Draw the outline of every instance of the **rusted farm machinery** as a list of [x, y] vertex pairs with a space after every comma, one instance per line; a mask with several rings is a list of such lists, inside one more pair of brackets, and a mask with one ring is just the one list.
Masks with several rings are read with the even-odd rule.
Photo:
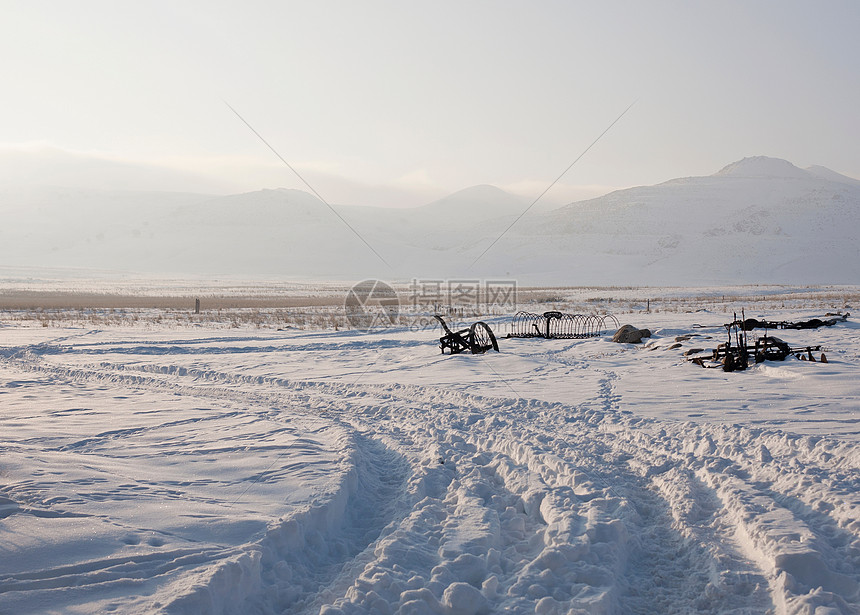
[[445, 332], [444, 336], [440, 337], [440, 347], [443, 354], [448, 350], [450, 354], [458, 354], [468, 350], [473, 354], [481, 354], [491, 349], [499, 351], [497, 341], [491, 329], [485, 322], [481, 321], [474, 323], [468, 328], [457, 331], [452, 331], [441, 315], [434, 315], [441, 325]]
[[827, 314], [832, 317], [825, 320], [817, 318], [804, 321], [771, 321], [754, 319], [752, 318], [743, 320], [742, 324], [744, 331], [750, 331], [756, 328], [771, 329], [816, 329], [825, 326], [832, 326], [839, 322], [845, 322], [850, 315], [847, 313], [843, 314], [840, 312], [836, 314]]
[[521, 338], [541, 337], [547, 339], [580, 339], [599, 336], [606, 332], [608, 322], [612, 323], [616, 330], [619, 326], [617, 319], [610, 314], [598, 315], [567, 314], [557, 311], [548, 311], [541, 314], [520, 311], [515, 314], [512, 324], [512, 330], [506, 337]]
[[[728, 342], [719, 344], [713, 351], [711, 359], [726, 372], [746, 370], [752, 360], [756, 364], [765, 361], [782, 361], [791, 355], [811, 361], [816, 361], [812, 353], [822, 350], [820, 345], [794, 348], [780, 338], [767, 335], [767, 326], [773, 324], [766, 321], [756, 321], [742, 317], [738, 319], [736, 313], [732, 322], [724, 325], [728, 335]], [[755, 339], [751, 344], [748, 340], [747, 332], [758, 327], [765, 327], [765, 334]], [[792, 326], [794, 323], [779, 323], [783, 329], [798, 328], [816, 328], [808, 326], [802, 327]], [[691, 361], [703, 367], [705, 357], [690, 357]], [[822, 353], [821, 360], [826, 361], [826, 356]]]

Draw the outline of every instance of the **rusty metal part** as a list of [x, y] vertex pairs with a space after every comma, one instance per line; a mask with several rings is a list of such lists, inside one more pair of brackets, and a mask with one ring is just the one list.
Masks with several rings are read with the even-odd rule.
[[443, 354], [448, 350], [449, 354], [457, 354], [468, 350], [473, 354], [481, 354], [491, 349], [499, 351], [496, 339], [489, 325], [482, 321], [475, 322], [468, 328], [457, 331], [452, 331], [441, 315], [434, 315], [445, 331], [445, 335], [440, 338], [440, 347]]
[[514, 315], [511, 332], [507, 336], [518, 338], [541, 337], [547, 339], [579, 339], [599, 336], [606, 332], [608, 323], [612, 323], [617, 330], [619, 324], [617, 320], [612, 314], [599, 315], [567, 314], [556, 311], [550, 311], [538, 314], [523, 311], [519, 311]]

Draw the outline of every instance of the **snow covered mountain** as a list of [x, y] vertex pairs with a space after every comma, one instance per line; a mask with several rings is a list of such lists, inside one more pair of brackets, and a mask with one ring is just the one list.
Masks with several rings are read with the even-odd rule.
[[465, 219], [472, 221], [487, 220], [507, 215], [519, 215], [528, 205], [526, 199], [511, 194], [494, 186], [486, 185], [480, 185], [461, 190], [427, 205], [417, 208], [411, 213], [416, 214], [442, 217], [448, 222], [454, 224]]
[[783, 160], [755, 156], [733, 163], [711, 176], [677, 179], [655, 186], [621, 190], [597, 199], [567, 205], [530, 224], [531, 245], [540, 237], [554, 248], [529, 256], [527, 246], [507, 245], [510, 254], [519, 256], [523, 267], [538, 272], [551, 270], [553, 261], [573, 267], [584, 266], [587, 283], [600, 282], [604, 273], [610, 280], [627, 283], [678, 284], [733, 282], [856, 282], [860, 277], [856, 265], [860, 251], [857, 237], [860, 230], [860, 190], [855, 182], [835, 181], [817, 172], [802, 170]]
[[474, 186], [424, 206], [407, 210], [369, 207], [329, 206], [304, 191], [280, 189], [217, 197], [179, 193], [135, 193], [73, 190], [11, 191], [0, 193], [0, 213], [11, 222], [0, 227], [0, 264], [11, 266], [77, 267], [175, 274], [215, 273], [347, 280], [374, 276], [392, 280], [419, 277], [514, 277], [523, 284], [673, 285], [747, 283], [859, 283], [860, 182], [822, 167], [801, 169], [784, 160], [757, 156], [732, 163], [710, 176], [675, 179], [658, 185], [626, 189], [549, 211], [532, 210], [511, 227], [530, 202], [491, 186]]

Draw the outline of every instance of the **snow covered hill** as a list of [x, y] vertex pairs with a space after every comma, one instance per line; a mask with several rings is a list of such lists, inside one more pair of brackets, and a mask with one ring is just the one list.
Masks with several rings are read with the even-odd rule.
[[[712, 176], [677, 179], [655, 186], [628, 189], [564, 207], [534, 220], [528, 228], [532, 235], [512, 236], [502, 245], [525, 274], [539, 275], [564, 266], [579, 274], [578, 280], [589, 283], [628, 282], [653, 284], [739, 281], [753, 283], [792, 281], [800, 283], [857, 280], [860, 272], [854, 264], [860, 256], [860, 184], [823, 177], [824, 173], [804, 171], [783, 160], [755, 157], [731, 164]], [[533, 247], [542, 243], [553, 247], [535, 252]]]
[[455, 224], [462, 221], [476, 222], [511, 215], [519, 215], [528, 205], [527, 200], [490, 185], [481, 185], [464, 189], [427, 205], [418, 208], [409, 213], [442, 218], [449, 224]]
[[77, 267], [175, 274], [219, 273], [325, 279], [444, 277], [515, 277], [522, 284], [674, 285], [748, 283], [860, 283], [860, 241], [860, 182], [818, 166], [804, 171], [783, 160], [756, 156], [735, 162], [710, 176], [675, 179], [659, 185], [626, 189], [549, 211], [536, 208], [507, 230], [531, 202], [491, 186], [474, 186], [422, 207], [407, 210], [327, 205], [305, 191], [280, 189], [217, 197], [166, 193], [89, 192], [78, 190], [7, 191], [0, 196], [0, 211], [9, 222], [0, 229], [0, 262], [8, 266]]

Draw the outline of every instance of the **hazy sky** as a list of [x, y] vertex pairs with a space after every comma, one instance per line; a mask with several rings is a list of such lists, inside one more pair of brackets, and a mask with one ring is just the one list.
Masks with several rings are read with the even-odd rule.
[[860, 178], [860, 1], [585, 2], [285, 2], [37, 1], [1, 3], [0, 46], [3, 112], [0, 118], [0, 181], [23, 180], [116, 187], [232, 191], [303, 186], [225, 105], [230, 104], [331, 203], [411, 205], [475, 184], [493, 184], [533, 198], [552, 181], [633, 101], [637, 103], [546, 197], [558, 203], [627, 186], [658, 183], [676, 177], [709, 174], [744, 156], [765, 155], [785, 158], [802, 167], [817, 164]]

